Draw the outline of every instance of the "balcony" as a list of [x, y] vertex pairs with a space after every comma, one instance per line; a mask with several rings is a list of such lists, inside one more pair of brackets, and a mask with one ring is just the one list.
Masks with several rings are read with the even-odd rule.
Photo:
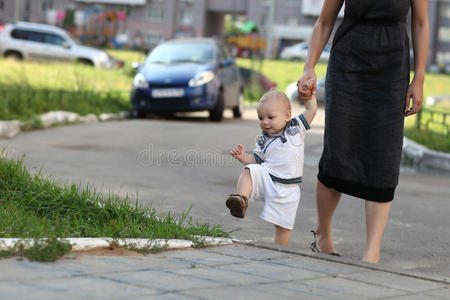
[[122, 5], [146, 5], [146, 0], [76, 0], [76, 2], [80, 2], [94, 4], [103, 4]]

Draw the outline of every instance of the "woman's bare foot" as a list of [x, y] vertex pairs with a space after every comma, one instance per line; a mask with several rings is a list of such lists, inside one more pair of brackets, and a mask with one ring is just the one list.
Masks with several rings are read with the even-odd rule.
[[378, 252], [368, 253], [368, 251], [365, 251], [363, 257], [362, 261], [365, 262], [377, 264], [379, 264], [380, 258], [380, 253]]

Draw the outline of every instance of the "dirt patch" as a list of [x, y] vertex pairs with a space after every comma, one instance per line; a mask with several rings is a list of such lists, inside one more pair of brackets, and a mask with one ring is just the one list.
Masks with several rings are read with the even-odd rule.
[[106, 149], [107, 148], [102, 146], [96, 145], [52, 145], [53, 147], [66, 149], [70, 150], [89, 151], [101, 151]]
[[107, 247], [103, 248], [100, 248], [91, 250], [79, 251], [73, 251], [71, 252], [75, 257], [76, 258], [84, 256], [144, 256], [144, 254], [142, 254], [134, 250], [126, 249], [128, 248], [116, 247]]

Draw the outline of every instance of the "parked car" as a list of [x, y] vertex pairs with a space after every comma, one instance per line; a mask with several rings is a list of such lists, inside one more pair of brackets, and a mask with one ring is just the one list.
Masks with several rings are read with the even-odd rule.
[[[316, 94], [317, 102], [320, 103], [325, 103], [325, 77], [321, 77], [317, 79], [316, 86]], [[294, 82], [290, 84], [289, 84], [287, 88], [286, 89], [286, 94], [291, 101], [300, 101], [300, 103], [304, 103], [298, 98], [297, 83], [298, 82]]]
[[210, 38], [184, 38], [164, 42], [153, 49], [147, 57], [143, 65], [138, 67], [138, 71], [134, 78], [131, 97], [131, 103], [138, 117], [144, 117], [149, 112], [205, 111], [209, 111], [210, 120], [221, 121], [224, 109], [232, 108], [234, 117], [241, 117], [244, 103], [242, 88], [238, 68], [228, 49], [221, 41]]
[[[286, 60], [302, 60], [302, 61], [306, 60], [308, 54], [308, 50], [309, 46], [307, 42], [302, 42], [297, 44], [283, 48], [283, 49], [280, 54], [280, 58]], [[329, 58], [331, 49], [331, 47], [327, 46], [326, 45], [319, 59], [320, 62], [327, 62]]]
[[241, 80], [241, 83], [244, 88], [248, 88], [252, 85], [252, 80], [257, 84], [261, 90], [261, 91], [265, 92], [271, 89], [272, 88], [276, 88], [277, 84], [264, 75], [259, 72], [247, 68], [241, 67], [239, 67], [240, 76]]
[[7, 24], [0, 29], [0, 56], [11, 57], [18, 59], [58, 60], [65, 61], [77, 61], [98, 67], [111, 68], [115, 63], [112, 57], [104, 51], [90, 47], [82, 46], [76, 43], [67, 31], [55, 26], [28, 22], [16, 22]]

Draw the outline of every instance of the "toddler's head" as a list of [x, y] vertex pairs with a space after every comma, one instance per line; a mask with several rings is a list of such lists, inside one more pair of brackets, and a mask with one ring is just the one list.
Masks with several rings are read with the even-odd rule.
[[257, 109], [258, 117], [260, 121], [260, 128], [265, 131], [271, 134], [277, 134], [281, 132], [284, 128], [291, 118], [291, 107], [290, 102], [287, 96], [282, 92], [276, 89], [272, 89], [262, 96], [257, 105]]

